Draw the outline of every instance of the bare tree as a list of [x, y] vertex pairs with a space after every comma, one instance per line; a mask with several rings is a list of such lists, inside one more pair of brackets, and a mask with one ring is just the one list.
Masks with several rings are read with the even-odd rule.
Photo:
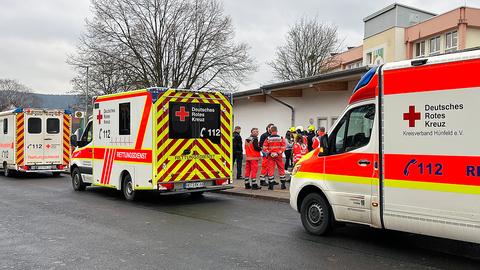
[[313, 76], [327, 71], [331, 69], [335, 60], [330, 54], [338, 51], [340, 44], [337, 35], [337, 27], [335, 26], [319, 22], [317, 18], [308, 19], [302, 18], [290, 28], [286, 36], [286, 43], [276, 48], [276, 58], [272, 61], [268, 63], [274, 70], [276, 78], [282, 80], [293, 80]]
[[4, 111], [12, 108], [23, 107], [37, 107], [37, 102], [33, 95], [31, 89], [15, 80], [11, 79], [0, 79], [0, 111]]
[[[99, 94], [126, 90], [134, 88], [157, 86], [162, 87], [185, 88], [220, 87], [229, 88], [246, 79], [246, 75], [256, 68], [248, 53], [248, 46], [244, 43], [235, 43], [231, 18], [223, 14], [223, 6], [216, 0], [91, 0], [94, 18], [86, 22], [86, 33], [81, 37], [77, 56], [71, 56], [68, 62], [76, 67], [88, 65], [91, 69], [91, 89]], [[74, 80], [77, 90], [81, 88], [82, 74]]]

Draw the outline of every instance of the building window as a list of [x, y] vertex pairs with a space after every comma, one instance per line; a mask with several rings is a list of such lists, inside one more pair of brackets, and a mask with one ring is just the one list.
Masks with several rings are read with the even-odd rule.
[[416, 43], [415, 44], [415, 57], [421, 57], [425, 56], [425, 41], [420, 42]]
[[362, 65], [362, 61], [356, 61], [358, 62], [354, 62], [347, 65], [347, 69], [351, 69], [361, 67]]
[[370, 52], [366, 54], [366, 64], [369, 65], [373, 63], [373, 61], [372, 52]]
[[456, 51], [457, 49], [457, 31], [453, 31], [446, 34], [445, 51], [448, 52]]
[[440, 51], [440, 36], [436, 36], [438, 37], [431, 38], [430, 41], [430, 45], [429, 49], [430, 55], [434, 55], [439, 53]]
[[120, 103], [119, 106], [119, 115], [120, 113], [119, 122], [119, 135], [130, 135], [130, 103]]

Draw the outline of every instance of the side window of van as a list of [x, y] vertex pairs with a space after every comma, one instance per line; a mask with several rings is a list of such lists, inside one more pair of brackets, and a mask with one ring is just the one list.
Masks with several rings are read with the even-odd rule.
[[369, 143], [373, 126], [375, 111], [375, 105], [371, 104], [362, 106], [351, 109], [341, 120], [331, 135], [332, 143], [331, 153], [336, 154], [348, 152], [366, 145]]
[[81, 138], [82, 145], [78, 145], [81, 147], [85, 146], [91, 142], [93, 138], [93, 135], [92, 122], [89, 122], [83, 133], [82, 137]]
[[3, 134], [8, 134], [8, 119], [6, 118], [4, 119], [3, 120]]
[[40, 118], [33, 117], [28, 119], [28, 133], [33, 134], [40, 134], [42, 130], [42, 126], [41, 122], [42, 122]]
[[119, 135], [130, 135], [130, 103], [122, 103], [120, 104], [119, 105]]

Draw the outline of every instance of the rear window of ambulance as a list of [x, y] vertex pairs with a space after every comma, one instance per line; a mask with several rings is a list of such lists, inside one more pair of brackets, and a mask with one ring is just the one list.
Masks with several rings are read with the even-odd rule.
[[41, 120], [40, 118], [35, 118], [35, 117], [33, 118], [29, 118], [28, 121], [28, 133], [33, 134], [37, 134], [41, 133], [42, 129]]
[[216, 144], [220, 143], [221, 136], [220, 121], [220, 104], [191, 103], [175, 102], [170, 102], [169, 107], [169, 139], [207, 139]]
[[60, 120], [56, 118], [48, 118], [47, 121], [47, 133], [50, 134], [58, 134], [60, 131]]

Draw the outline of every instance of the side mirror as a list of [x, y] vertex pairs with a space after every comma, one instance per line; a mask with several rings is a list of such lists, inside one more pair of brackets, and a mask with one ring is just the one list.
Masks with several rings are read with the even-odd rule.
[[77, 136], [78, 135], [74, 134], [72, 136], [71, 134], [70, 141], [72, 146], [77, 147], [78, 145], [78, 141]]
[[328, 134], [326, 134], [322, 136], [320, 140], [320, 147], [322, 150], [323, 151], [319, 151], [318, 156], [327, 156], [329, 153], [329, 139]]

